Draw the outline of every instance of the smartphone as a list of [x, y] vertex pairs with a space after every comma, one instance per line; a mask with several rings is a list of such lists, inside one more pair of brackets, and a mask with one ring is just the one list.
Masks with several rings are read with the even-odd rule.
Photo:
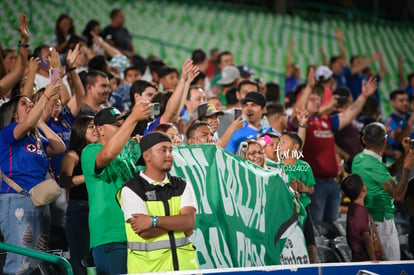
[[50, 83], [52, 83], [57, 79], [59, 79], [60, 73], [58, 69], [50, 69], [49, 71]]
[[238, 149], [237, 154], [238, 155], [243, 158], [245, 158], [246, 152], [248, 148], [248, 143], [244, 141], [242, 142], [241, 142]]
[[160, 104], [157, 102], [153, 103], [151, 105], [151, 114], [152, 116], [156, 116], [160, 114]]
[[235, 120], [239, 118], [242, 114], [242, 110], [238, 108], [235, 108], [234, 111], [234, 118]]
[[410, 139], [409, 143], [409, 147], [410, 149], [414, 148], [414, 139]]

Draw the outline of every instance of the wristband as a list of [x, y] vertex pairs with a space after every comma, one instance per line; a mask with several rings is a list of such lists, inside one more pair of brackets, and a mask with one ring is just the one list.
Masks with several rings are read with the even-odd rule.
[[43, 93], [43, 96], [45, 96], [49, 102], [50, 98], [45, 94], [47, 93]]
[[30, 44], [28, 44], [18, 43], [18, 47], [21, 48], [29, 48], [30, 46]]
[[152, 227], [155, 227], [153, 228], [157, 227], [158, 220], [158, 216], [151, 216], [152, 220]]
[[309, 127], [305, 124], [300, 124], [299, 122], [298, 126], [302, 128], [306, 128]]
[[72, 67], [68, 69], [67, 72], [73, 71], [77, 69], [77, 67]]

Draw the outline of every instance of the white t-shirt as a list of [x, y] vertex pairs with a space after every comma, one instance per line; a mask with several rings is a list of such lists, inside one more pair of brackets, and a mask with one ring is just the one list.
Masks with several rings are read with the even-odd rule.
[[[120, 202], [122, 211], [124, 212], [125, 221], [128, 221], [132, 216], [132, 214], [142, 214], [149, 215], [144, 201], [133, 191], [127, 187], [123, 187], [121, 193], [121, 200]], [[181, 198], [181, 204], [180, 209], [189, 206], [195, 208], [197, 211], [197, 207], [194, 190], [191, 184], [187, 182], [187, 183]], [[147, 176], [141, 170], [140, 175], [144, 180], [150, 183], [159, 184], [157, 185], [164, 186], [168, 181], [167, 175], [162, 182], [158, 182], [152, 179]]]

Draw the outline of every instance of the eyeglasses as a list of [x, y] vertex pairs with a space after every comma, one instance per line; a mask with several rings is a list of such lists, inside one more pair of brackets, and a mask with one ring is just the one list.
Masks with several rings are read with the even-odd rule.
[[93, 124], [89, 124], [87, 127], [87, 129], [94, 129], [97, 127]]

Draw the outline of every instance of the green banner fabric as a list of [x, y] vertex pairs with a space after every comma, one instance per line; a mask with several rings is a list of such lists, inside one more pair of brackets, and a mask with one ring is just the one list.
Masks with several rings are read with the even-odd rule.
[[198, 201], [198, 209], [196, 217], [196, 227], [191, 238], [197, 250], [200, 269], [262, 266], [284, 264], [294, 264], [309, 263], [302, 230], [298, 220], [299, 216], [306, 215], [286, 185], [287, 176], [275, 170], [267, 170], [213, 145], [198, 145], [196, 146], [181, 146], [174, 148], [174, 166], [170, 173], [182, 177], [192, 184]]

